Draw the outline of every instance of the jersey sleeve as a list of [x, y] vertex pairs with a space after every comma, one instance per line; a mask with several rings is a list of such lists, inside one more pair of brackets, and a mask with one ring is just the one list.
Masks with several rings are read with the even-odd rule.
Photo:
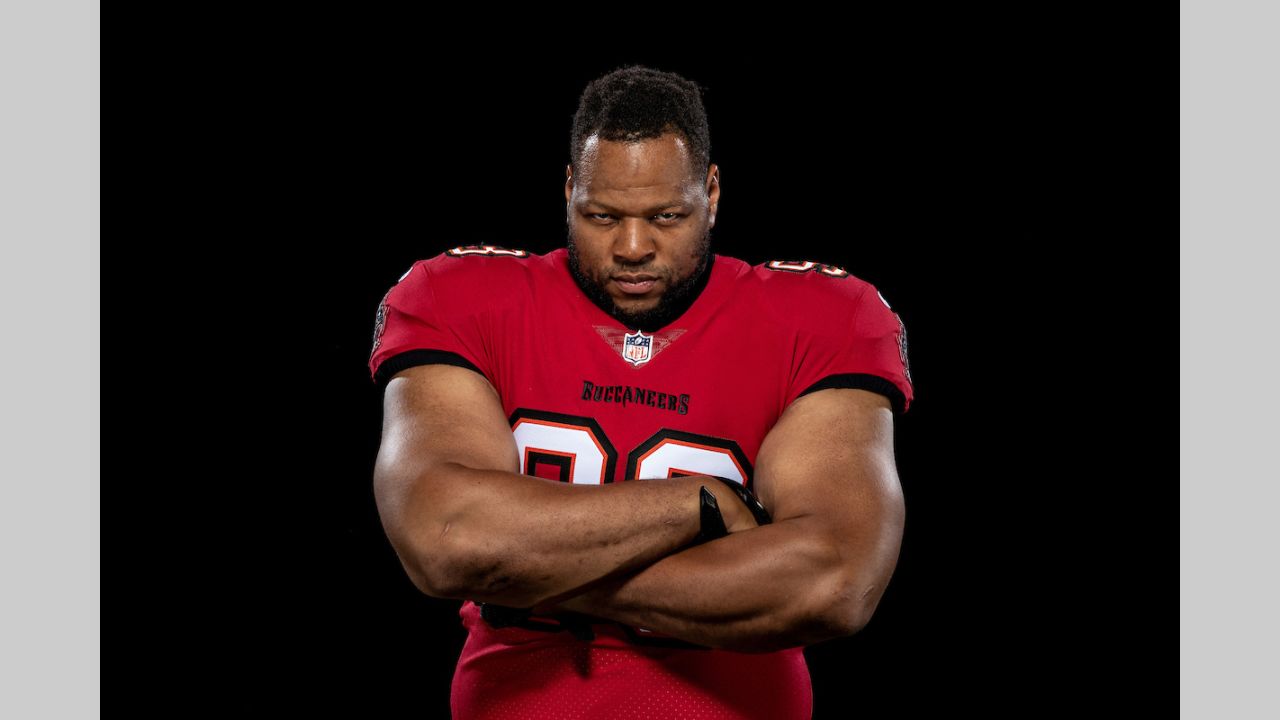
[[396, 373], [417, 365], [439, 363], [466, 367], [493, 380], [481, 326], [472, 315], [443, 306], [437, 297], [442, 291], [430, 270], [431, 260], [420, 260], [414, 264], [382, 298], [376, 313], [372, 348], [368, 364], [372, 380], [383, 388]]
[[873, 285], [864, 282], [864, 287], [851, 307], [847, 306], [845, 312], [833, 312], [823, 324], [824, 328], [801, 332], [797, 340], [796, 361], [786, 399], [787, 405], [805, 394], [826, 388], [858, 388], [886, 395], [895, 413], [905, 413], [914, 396], [907, 354], [906, 326]]

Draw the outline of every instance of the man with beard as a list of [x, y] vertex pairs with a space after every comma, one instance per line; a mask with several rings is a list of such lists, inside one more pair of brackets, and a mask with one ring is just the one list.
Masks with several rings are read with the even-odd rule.
[[375, 490], [382, 523], [411, 580], [427, 595], [464, 600], [459, 614], [469, 633], [453, 679], [451, 703], [455, 718], [809, 717], [813, 702], [803, 646], [856, 632], [869, 621], [897, 562], [905, 514], [893, 456], [893, 413], [905, 411], [912, 397], [904, 327], [874, 287], [840, 268], [808, 261], [774, 261], [753, 267], [709, 248], [720, 192], [718, 166], [709, 162], [709, 132], [698, 86], [677, 75], [631, 65], [592, 81], [583, 93], [575, 119], [565, 181], [568, 247], [542, 256], [494, 245], [463, 246], [416, 263], [385, 296], [378, 310], [369, 372], [385, 389], [383, 437], [375, 468]]

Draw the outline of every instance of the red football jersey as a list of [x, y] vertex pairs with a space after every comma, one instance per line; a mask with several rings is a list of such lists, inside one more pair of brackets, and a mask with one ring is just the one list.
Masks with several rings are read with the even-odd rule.
[[[378, 308], [369, 372], [379, 384], [414, 364], [443, 362], [468, 367], [484, 375], [498, 391], [511, 424], [524, 474], [577, 483], [600, 483], [701, 474], [723, 476], [751, 486], [753, 463], [763, 440], [788, 405], [802, 394], [826, 388], [861, 388], [887, 395], [895, 412], [905, 412], [913, 397], [903, 324], [874, 287], [837, 267], [809, 262], [769, 262], [754, 267], [734, 258], [714, 254], [709, 277], [695, 301], [679, 318], [653, 333], [633, 332], [591, 302], [571, 278], [565, 248], [541, 256], [489, 246], [467, 246], [415, 263], [388, 292]], [[472, 601], [464, 601], [459, 614], [469, 633], [452, 682], [454, 718], [636, 718], [806, 718], [811, 716], [811, 688], [802, 648], [753, 655], [685, 645], [641, 628], [595, 625], [596, 638], [586, 643], [565, 632], [551, 633], [517, 627], [491, 628]]]

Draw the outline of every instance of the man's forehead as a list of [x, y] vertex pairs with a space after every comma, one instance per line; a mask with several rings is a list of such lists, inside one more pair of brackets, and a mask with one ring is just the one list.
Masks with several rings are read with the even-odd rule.
[[[697, 184], [690, 175], [688, 160], [683, 150], [672, 152], [675, 148], [669, 139], [667, 146], [658, 146], [658, 138], [635, 142], [601, 140], [593, 135], [585, 146], [579, 173], [575, 182], [580, 202], [602, 204], [650, 204], [654, 207], [659, 205], [684, 202]], [[589, 154], [585, 148], [594, 148]]]
[[679, 136], [669, 133], [659, 137], [628, 141], [624, 140], [613, 141], [602, 139], [595, 135], [590, 136], [584, 144], [579, 165], [584, 174], [600, 174], [612, 176], [639, 176], [678, 182], [689, 172], [690, 162], [687, 149]]
[[575, 191], [575, 200], [582, 205], [593, 205], [613, 210], [623, 208], [648, 210], [689, 203], [696, 188], [687, 177], [676, 183], [664, 182], [644, 185], [623, 183], [613, 184], [606, 179], [596, 177], [576, 186]]
[[[622, 213], [633, 209], [643, 213], [651, 213], [670, 208], [683, 207], [689, 204], [683, 196], [671, 195], [668, 199], [655, 201], [643, 200], [636, 198], [626, 198], [616, 202], [613, 198], [598, 199], [605, 196], [588, 197], [584, 195], [579, 204], [584, 207], [599, 208], [611, 212]], [[616, 207], [615, 202], [626, 207]]]
[[653, 152], [662, 151], [683, 155], [688, 155], [688, 146], [683, 136], [675, 132], [666, 132], [658, 136], [644, 138], [611, 140], [600, 137], [598, 133], [593, 133], [584, 140], [582, 152], [584, 156], [599, 153], [607, 154], [628, 153], [643, 151]]

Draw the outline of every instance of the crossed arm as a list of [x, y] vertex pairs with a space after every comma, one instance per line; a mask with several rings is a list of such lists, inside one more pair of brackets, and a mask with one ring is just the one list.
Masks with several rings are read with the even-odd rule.
[[[535, 608], [539, 614], [570, 610], [640, 626], [699, 644], [745, 652], [761, 652], [808, 644], [856, 632], [868, 621], [894, 570], [905, 514], [892, 453], [892, 417], [885, 397], [861, 390], [829, 388], [794, 401], [767, 436], [756, 458], [755, 491], [774, 517], [774, 523], [758, 528], [742, 503], [718, 482], [692, 477], [601, 485], [573, 485], [519, 475], [515, 445], [496, 393], [481, 375], [454, 366], [428, 365], [401, 371], [387, 387], [383, 439], [375, 470], [375, 490], [382, 523], [411, 580], [428, 595]], [[701, 484], [716, 493], [731, 535], [683, 551], [698, 530], [697, 492]]]

